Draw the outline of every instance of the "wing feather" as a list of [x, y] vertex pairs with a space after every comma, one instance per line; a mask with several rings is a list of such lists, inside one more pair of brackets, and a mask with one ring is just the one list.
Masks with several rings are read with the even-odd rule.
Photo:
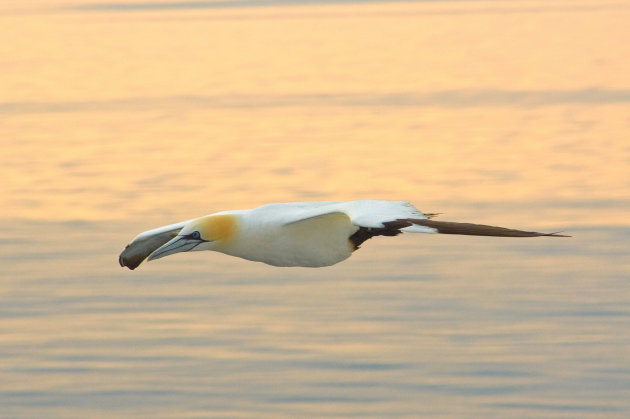
[[414, 231], [405, 229], [414, 226], [421, 226], [435, 229], [436, 233], [446, 234], [505, 237], [538, 237], [542, 236], [565, 237], [570, 237], [568, 236], [556, 233], [544, 233], [511, 229], [502, 227], [478, 224], [443, 221], [439, 221], [430, 219], [402, 219], [386, 223], [387, 227], [397, 229], [404, 231]]
[[254, 210], [256, 216], [280, 221], [284, 226], [308, 219], [333, 213], [345, 213], [357, 227], [378, 228], [385, 227], [384, 223], [393, 220], [407, 218], [423, 219], [428, 218], [408, 202], [402, 201], [362, 200], [347, 202], [306, 202], [286, 204], [269, 204]]

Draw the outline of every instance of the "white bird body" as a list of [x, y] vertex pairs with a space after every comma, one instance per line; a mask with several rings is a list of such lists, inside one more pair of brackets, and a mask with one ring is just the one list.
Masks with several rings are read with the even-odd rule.
[[139, 234], [122, 252], [119, 259], [121, 265], [134, 269], [146, 258], [152, 260], [175, 253], [194, 250], [212, 250], [254, 261], [262, 262], [276, 266], [290, 266], [319, 267], [332, 265], [347, 259], [365, 240], [378, 235], [392, 236], [405, 232], [530, 237], [549, 235], [558, 235], [531, 232], [474, 224], [433, 221], [406, 201], [363, 200], [348, 202], [307, 202], [270, 204], [249, 210], [225, 211], [190, 220], [153, 229]]
[[264, 219], [253, 219], [253, 213], [237, 215], [240, 227], [235, 233], [235, 237], [224, 243], [221, 247], [220, 251], [227, 254], [276, 266], [299, 266], [318, 267], [331, 265], [339, 262], [349, 257], [353, 250], [349, 238], [358, 228], [352, 224], [346, 215], [339, 213], [324, 214], [293, 223], [279, 224], [271, 217]]

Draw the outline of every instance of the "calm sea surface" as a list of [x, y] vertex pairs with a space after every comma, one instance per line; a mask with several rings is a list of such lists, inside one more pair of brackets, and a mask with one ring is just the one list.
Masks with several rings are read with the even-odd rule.
[[[304, 1], [132, 2], [31, 0], [0, 5], [0, 394], [0, 418], [291, 418], [295, 417], [462, 418], [630, 418], [630, 4], [621, 0], [369, 2]], [[570, 239], [513, 239], [418, 235], [370, 240], [351, 259], [330, 268], [277, 268], [213, 253], [182, 254], [143, 265], [134, 272], [118, 267], [117, 256], [128, 240], [143, 230], [222, 210], [254, 207], [268, 202], [367, 199], [407, 199], [424, 211], [445, 213], [440, 218], [572, 234]]]

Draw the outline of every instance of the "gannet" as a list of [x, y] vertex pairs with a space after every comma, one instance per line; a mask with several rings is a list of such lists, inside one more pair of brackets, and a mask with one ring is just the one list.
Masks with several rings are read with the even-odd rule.
[[250, 260], [283, 267], [322, 267], [336, 264], [346, 259], [367, 240], [375, 236], [394, 236], [404, 233], [433, 233], [484, 236], [513, 237], [536, 237], [540, 236], [569, 237], [556, 233], [543, 233], [518, 230], [486, 225], [433, 220], [434, 214], [424, 214], [406, 201], [362, 200], [347, 202], [305, 202], [268, 204], [254, 209], [225, 211], [149, 230], [139, 234], [125, 248], [119, 256], [120, 265], [133, 270], [146, 259], [150, 261], [181, 252], [211, 250]]

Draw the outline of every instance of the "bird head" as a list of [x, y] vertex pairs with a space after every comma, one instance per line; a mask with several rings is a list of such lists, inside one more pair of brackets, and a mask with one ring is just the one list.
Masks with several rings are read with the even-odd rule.
[[192, 251], [207, 250], [215, 250], [233, 238], [237, 225], [237, 221], [234, 215], [226, 214], [205, 216], [192, 220], [183, 227], [177, 235], [150, 254], [147, 260], [158, 259], [175, 253]]

